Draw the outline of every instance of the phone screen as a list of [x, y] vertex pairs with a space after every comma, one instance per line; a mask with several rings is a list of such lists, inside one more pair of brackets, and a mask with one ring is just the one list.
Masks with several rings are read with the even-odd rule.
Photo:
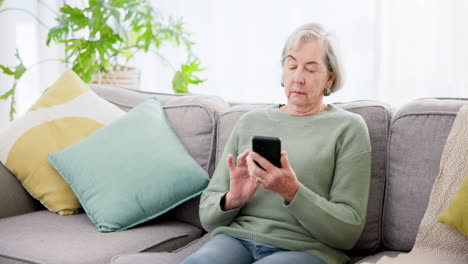
[[[281, 155], [281, 141], [279, 137], [254, 136], [252, 139], [252, 150], [260, 155], [269, 161], [274, 165], [279, 168], [281, 168], [281, 163], [280, 159]], [[261, 167], [258, 163], [256, 164]]]

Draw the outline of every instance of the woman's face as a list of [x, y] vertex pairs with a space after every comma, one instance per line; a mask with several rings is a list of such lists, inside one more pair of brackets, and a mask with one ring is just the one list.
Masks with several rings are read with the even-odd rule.
[[302, 40], [296, 48], [290, 50], [283, 66], [283, 77], [285, 93], [288, 99], [288, 103], [297, 107], [308, 108], [323, 104], [322, 103], [323, 93], [325, 89], [329, 88], [332, 86], [335, 75], [334, 73], [329, 73], [324, 60], [324, 53], [319, 41], [315, 40]]

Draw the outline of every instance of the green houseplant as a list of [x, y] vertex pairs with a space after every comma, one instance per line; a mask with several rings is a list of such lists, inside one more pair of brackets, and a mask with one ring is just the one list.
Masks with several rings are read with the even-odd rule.
[[186, 49], [188, 55], [187, 62], [176, 71], [173, 80], [173, 88], [174, 92], [187, 93], [189, 84], [198, 84], [204, 81], [194, 75], [195, 72], [201, 71], [199, 59], [192, 54], [191, 48], [194, 43], [188, 39], [189, 35], [183, 28], [183, 22], [171, 18], [167, 19], [157, 12], [147, 0], [88, 0], [87, 4], [80, 7], [73, 7], [66, 4], [60, 10], [60, 15], [57, 19], [58, 25], [50, 29], [47, 40], [47, 45], [52, 41], [65, 44], [67, 53], [66, 61], [72, 63], [72, 68], [85, 82], [89, 82], [100, 73], [127, 69], [127, 65], [137, 52], [153, 52], [167, 61], [158, 51], [162, 44], [172, 44]]
[[[172, 83], [174, 93], [189, 93], [189, 85], [204, 82], [195, 73], [203, 70], [200, 66], [200, 61], [192, 52], [191, 47], [195, 44], [189, 40], [189, 34], [184, 30], [182, 21], [171, 18], [166, 19], [146, 0], [90, 0], [81, 2], [83, 6], [73, 6], [66, 4], [60, 9], [56, 17], [57, 25], [50, 28], [46, 25], [36, 16], [27, 10], [19, 8], [9, 8], [0, 10], [0, 12], [15, 10], [24, 12], [32, 16], [40, 25], [48, 28], [47, 45], [52, 42], [63, 43], [67, 54], [63, 62], [70, 66], [86, 82], [99, 82], [102, 73], [126, 70], [129, 62], [138, 52], [153, 53], [169, 65], [175, 71]], [[12, 88], [0, 95], [0, 100], [11, 98], [10, 115], [11, 121], [15, 112], [15, 92], [18, 81], [28, 69], [23, 63], [17, 50], [16, 55], [18, 62], [16, 66], [10, 66], [0, 65], [0, 72], [14, 78], [14, 83]], [[159, 52], [160, 48], [166, 44], [178, 46], [187, 53], [187, 61], [177, 69]], [[37, 2], [47, 7], [46, 1], [41, 0]], [[0, 8], [4, 1], [0, 0]]]

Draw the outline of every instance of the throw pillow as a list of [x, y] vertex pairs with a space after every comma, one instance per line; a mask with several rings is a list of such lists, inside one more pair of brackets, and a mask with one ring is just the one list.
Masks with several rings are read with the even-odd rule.
[[70, 185], [80, 201], [85, 211], [98, 230], [104, 232], [119, 231], [124, 230], [156, 217], [166, 212], [180, 204], [201, 194], [208, 184], [209, 178], [207, 174], [190, 155], [173, 130], [161, 106], [155, 97], [138, 105], [123, 117], [98, 131], [89, 137], [61, 151], [48, 155], [49, 161]]
[[438, 220], [440, 223], [447, 224], [455, 228], [461, 232], [466, 236], [468, 236], [468, 174], [464, 178], [464, 179], [460, 188], [454, 197], [450, 204], [439, 217]]
[[18, 178], [29, 193], [43, 204], [48, 210], [64, 215], [77, 213], [81, 207], [78, 200], [69, 186], [47, 161], [46, 154], [60, 150], [86, 137], [98, 129], [125, 114], [123, 110], [99, 97], [72, 71], [66, 71], [36, 102], [25, 114], [14, 120], [8, 128], [0, 133], [0, 161]]

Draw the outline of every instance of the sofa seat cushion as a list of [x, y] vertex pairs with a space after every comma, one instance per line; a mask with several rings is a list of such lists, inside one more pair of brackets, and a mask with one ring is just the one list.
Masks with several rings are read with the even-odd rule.
[[364, 258], [354, 264], [364, 264], [364, 263], [368, 264], [372, 263], [376, 263], [381, 259], [384, 257], [394, 258], [398, 256], [398, 255], [402, 253], [406, 253], [407, 252], [393, 251], [383, 251], [371, 256]]
[[184, 247], [178, 249], [173, 252], [146, 253], [128, 254], [121, 255], [117, 256], [112, 259], [111, 264], [177, 264], [195, 252], [205, 244], [210, 238], [210, 233], [206, 233], [205, 235], [198, 239], [193, 241]]
[[105, 233], [99, 232], [85, 214], [62, 216], [44, 210], [13, 217], [0, 219], [0, 263], [41, 263], [54, 264], [109, 263], [115, 255], [135, 253], [145, 251], [157, 252], [164, 251], [172, 251], [183, 246], [201, 236], [202, 230], [195, 226], [180, 222], [163, 219], [154, 220], [138, 227], [121, 232]]

